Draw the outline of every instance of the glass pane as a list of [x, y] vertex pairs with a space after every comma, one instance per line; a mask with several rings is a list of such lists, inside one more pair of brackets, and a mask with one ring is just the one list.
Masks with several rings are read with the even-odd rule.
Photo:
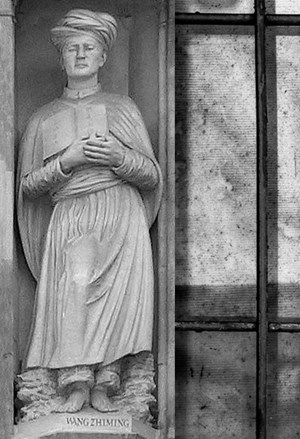
[[268, 57], [269, 67], [268, 76], [269, 92], [268, 113], [269, 127], [268, 173], [269, 203], [268, 210], [269, 216], [269, 310], [272, 319], [279, 317], [299, 318], [300, 300], [300, 287], [299, 283], [300, 275], [300, 207], [299, 203], [300, 181], [300, 154], [299, 150], [300, 128], [300, 109], [299, 105], [300, 93], [299, 83], [300, 75], [300, 61], [299, 57], [300, 45], [300, 36], [293, 34], [293, 29], [289, 30], [290, 35], [281, 35], [282, 29], [275, 34], [276, 30], [268, 30]]
[[245, 14], [254, 12], [254, 0], [191, 0], [176, 0], [176, 12], [188, 12], [192, 13], [196, 12], [205, 13], [228, 13]]
[[268, 401], [269, 437], [273, 439], [295, 439], [300, 437], [300, 419], [299, 415], [300, 407], [300, 334], [288, 334], [283, 333], [279, 334], [271, 334], [269, 337], [269, 361], [268, 372], [269, 382]]
[[299, 0], [266, 0], [266, 5], [267, 11], [268, 13], [287, 14], [300, 14], [300, 4]]
[[201, 34], [198, 26], [179, 26], [177, 34], [176, 61], [176, 280], [178, 287], [178, 309], [183, 313], [183, 305], [189, 314], [216, 315], [251, 315], [255, 315], [256, 275], [256, 128], [254, 54], [254, 38], [249, 29], [243, 29], [247, 34], [240, 34], [238, 29], [231, 27], [214, 28], [201, 26]]
[[213, 333], [177, 332], [176, 339], [176, 439], [214, 439], [218, 438], [227, 439], [236, 438], [255, 439], [255, 391], [256, 337], [254, 333]]

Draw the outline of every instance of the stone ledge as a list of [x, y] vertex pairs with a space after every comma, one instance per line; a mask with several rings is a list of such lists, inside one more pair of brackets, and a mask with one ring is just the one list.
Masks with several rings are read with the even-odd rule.
[[42, 438], [47, 439], [84, 439], [82, 438], [92, 439], [158, 439], [160, 435], [158, 431], [139, 421], [134, 420], [130, 415], [121, 412], [113, 414], [101, 414], [92, 408], [88, 408], [77, 413], [71, 414], [65, 413], [61, 414], [57, 413], [42, 417], [34, 421], [21, 423], [15, 427], [15, 431], [13, 439], [38, 439]]

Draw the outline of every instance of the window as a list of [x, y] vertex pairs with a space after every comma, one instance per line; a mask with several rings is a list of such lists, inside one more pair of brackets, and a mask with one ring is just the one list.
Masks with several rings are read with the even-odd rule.
[[297, 15], [280, 15], [300, 13], [297, 1], [191, 1], [177, 0], [176, 7], [176, 264], [177, 391], [176, 438], [246, 438], [291, 439], [299, 436], [297, 414], [299, 407], [299, 303], [299, 243], [300, 229], [298, 199], [299, 187], [298, 165], [299, 113], [299, 67], [300, 21]]

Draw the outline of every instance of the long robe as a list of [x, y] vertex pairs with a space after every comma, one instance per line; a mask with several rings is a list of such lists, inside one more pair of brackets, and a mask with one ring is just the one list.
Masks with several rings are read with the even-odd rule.
[[[39, 110], [31, 119], [27, 127], [20, 149], [18, 218], [24, 252], [31, 271], [37, 282], [34, 315], [26, 364], [26, 368], [36, 367], [57, 368], [95, 364], [109, 364], [128, 354], [134, 354], [144, 350], [151, 350], [153, 318], [153, 269], [149, 229], [157, 214], [162, 191], [161, 172], [154, 156], [147, 132], [140, 114], [134, 103], [127, 97], [98, 92], [78, 99], [66, 91], [63, 96]], [[52, 116], [62, 113], [68, 108], [94, 104], [104, 104], [106, 109], [109, 131], [126, 149], [124, 164], [112, 170], [94, 166], [81, 166], [70, 175], [63, 175], [59, 165], [59, 156], [45, 163], [43, 156], [43, 122]]]

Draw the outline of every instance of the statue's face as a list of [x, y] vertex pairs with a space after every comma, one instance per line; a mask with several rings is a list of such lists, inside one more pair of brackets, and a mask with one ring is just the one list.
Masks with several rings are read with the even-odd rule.
[[77, 35], [79, 36], [69, 37], [64, 47], [62, 53], [62, 63], [68, 77], [73, 78], [88, 78], [97, 74], [99, 68], [103, 66], [106, 60], [106, 53], [98, 41], [91, 37], [83, 35]]

